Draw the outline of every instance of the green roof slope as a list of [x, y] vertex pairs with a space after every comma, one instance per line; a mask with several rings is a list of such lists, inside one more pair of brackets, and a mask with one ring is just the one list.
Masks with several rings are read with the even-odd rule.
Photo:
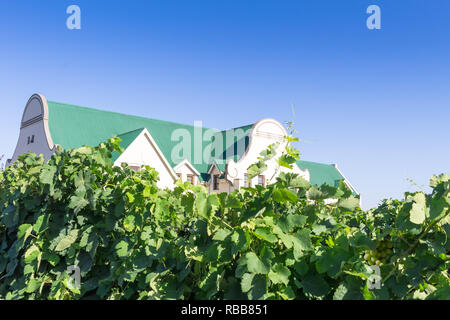
[[[140, 128], [129, 132], [118, 135], [118, 136], [121, 140], [120, 145], [124, 150], [128, 148], [131, 144], [144, 129], [145, 128]], [[114, 151], [113, 154], [112, 160], [114, 161], [118, 159], [120, 155], [117, 151]]]
[[[171, 136], [174, 131], [178, 129], [183, 129], [188, 131], [194, 138], [194, 126], [124, 114], [88, 108], [48, 101], [49, 113], [49, 128], [54, 143], [60, 145], [65, 148], [75, 148], [85, 145], [95, 146], [113, 136], [118, 136], [124, 133], [133, 131], [137, 128], [146, 128], [152, 136], [160, 148], [166, 158], [172, 167], [178, 165], [172, 161], [171, 152], [173, 147], [177, 145], [180, 141], [172, 141]], [[194, 163], [193, 159], [188, 159], [200, 173], [208, 170], [208, 163]], [[194, 143], [192, 146], [191, 154], [194, 155]], [[202, 134], [209, 128], [202, 128]]]
[[[49, 115], [49, 128], [54, 143], [60, 145], [65, 148], [75, 148], [85, 145], [95, 146], [113, 136], [120, 136], [122, 139], [121, 145], [125, 148], [132, 142], [133, 134], [135, 139], [141, 130], [135, 128], [146, 128], [152, 136], [160, 148], [170, 165], [174, 168], [178, 163], [173, 163], [171, 153], [180, 140], [172, 141], [171, 137], [174, 130], [186, 130], [190, 135], [192, 140], [194, 137], [194, 126], [136, 116], [119, 113], [48, 101]], [[201, 173], [206, 173], [211, 163], [210, 159], [202, 159], [201, 163], [194, 162], [194, 143], [191, 143], [191, 159], [186, 159]], [[219, 137], [221, 136], [225, 142], [226, 133], [233, 130], [242, 129], [247, 132], [253, 125], [249, 125], [243, 127], [222, 131], [217, 131]], [[223, 150], [219, 151], [221, 158], [231, 146], [224, 143]], [[243, 155], [238, 155], [231, 152], [227, 159], [231, 158], [238, 159]], [[202, 137], [207, 130], [213, 130], [208, 128], [201, 128], [201, 133]], [[210, 146], [209, 142], [203, 141], [203, 148]], [[245, 147], [245, 151], [248, 147], [248, 131], [247, 133]], [[205, 174], [201, 178], [208, 178]], [[237, 141], [232, 144], [237, 146]]]
[[311, 185], [316, 185], [320, 186], [325, 183], [331, 186], [338, 186], [340, 180], [345, 180], [343, 176], [338, 171], [335, 166], [329, 164], [325, 164], [307, 161], [299, 160], [301, 161], [297, 161], [297, 165], [303, 170], [308, 169], [310, 173], [310, 181]]

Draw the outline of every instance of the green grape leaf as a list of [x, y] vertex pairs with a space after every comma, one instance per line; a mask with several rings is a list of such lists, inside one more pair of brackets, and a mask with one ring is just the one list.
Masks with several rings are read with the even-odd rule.
[[289, 278], [291, 274], [291, 273], [288, 268], [279, 263], [275, 265], [274, 265], [270, 271], [268, 275], [271, 282], [275, 284], [283, 284], [287, 286], [289, 282]]
[[60, 240], [55, 249], [55, 251], [59, 252], [64, 250], [70, 247], [77, 239], [79, 231], [80, 230], [76, 229], [74, 230], [70, 230], [69, 233]]
[[278, 241], [278, 238], [271, 232], [270, 228], [266, 227], [265, 228], [259, 227], [261, 228], [257, 228], [254, 232], [254, 235], [261, 239], [271, 243], [274, 243]]
[[125, 230], [129, 232], [132, 232], [135, 228], [135, 216], [133, 215], [128, 215], [124, 220], [123, 225]]
[[213, 238], [213, 240], [220, 241], [224, 241], [231, 233], [231, 231], [224, 229], [219, 229], [215, 234]]
[[265, 276], [263, 275], [257, 274], [253, 277], [251, 287], [247, 294], [249, 299], [252, 300], [258, 300], [263, 299], [266, 294], [267, 290], [267, 280]]
[[263, 262], [255, 253], [251, 252], [250, 252], [245, 255], [248, 271], [251, 273], [262, 274], [266, 274], [270, 271], [270, 267]]
[[360, 199], [354, 196], [350, 196], [349, 198], [341, 199], [338, 202], [338, 206], [343, 209], [349, 211], [353, 211], [357, 209], [355, 208], [358, 208], [360, 204]]
[[426, 204], [424, 203], [426, 202], [425, 195], [422, 193], [417, 193], [413, 198], [414, 202], [410, 211], [410, 221], [415, 224], [422, 224], [425, 220], [426, 216], [425, 215]]
[[123, 258], [127, 257], [129, 253], [128, 250], [128, 243], [122, 240], [115, 246], [116, 252], [116, 254], [119, 256], [117, 257]]
[[75, 214], [77, 214], [84, 208], [89, 204], [89, 201], [77, 195], [70, 197], [71, 200], [68, 206], [70, 209], [74, 209]]
[[256, 274], [249, 273], [245, 273], [242, 277], [241, 282], [241, 286], [242, 292], [246, 293], [250, 291], [252, 287], [252, 282], [255, 275]]
[[308, 294], [312, 296], [317, 298], [321, 298], [325, 297], [328, 293], [330, 289], [329, 285], [328, 284], [324, 279], [322, 276], [308, 274], [310, 275], [305, 276], [301, 281], [301, 287], [302, 287], [305, 294]]

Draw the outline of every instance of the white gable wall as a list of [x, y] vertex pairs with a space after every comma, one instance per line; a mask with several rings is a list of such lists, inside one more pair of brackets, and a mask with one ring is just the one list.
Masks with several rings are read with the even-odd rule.
[[114, 165], [119, 166], [123, 163], [126, 163], [131, 166], [138, 166], [147, 165], [155, 169], [159, 174], [159, 180], [156, 185], [161, 188], [166, 188], [173, 189], [176, 177], [173, 171], [170, 167], [151, 136], [145, 128], [119, 157], [115, 162]]
[[186, 182], [187, 180], [187, 176], [189, 175], [193, 175], [195, 180], [195, 184], [199, 184], [199, 181], [198, 172], [194, 171], [192, 167], [189, 165], [187, 161], [184, 161], [178, 165], [174, 168], [174, 170], [177, 174], [181, 174], [181, 178], [183, 182]]
[[[276, 142], [281, 142], [277, 150], [277, 154], [274, 158], [266, 163], [268, 167], [266, 171], [261, 174], [265, 176], [266, 184], [273, 182], [280, 172], [292, 172], [298, 174], [309, 181], [310, 179], [309, 171], [305, 170], [301, 170], [295, 163], [293, 169], [282, 168], [275, 174], [277, 167], [276, 159], [281, 155], [286, 144], [284, 138], [287, 134], [283, 126], [277, 121], [273, 119], [265, 119], [256, 123], [252, 129], [250, 136], [250, 141], [248, 149], [245, 155], [237, 162], [230, 160], [227, 167], [227, 179], [235, 185], [237, 181], [240, 187], [244, 186], [244, 174], [246, 173], [249, 166], [257, 162], [261, 152], [267, 149], [268, 146]], [[252, 186], [255, 186], [258, 182], [258, 177], [255, 177], [252, 181]], [[272, 176], [274, 176], [273, 180], [269, 181]]]
[[[35, 94], [28, 101], [23, 114], [21, 122], [21, 127], [16, 147], [13, 155], [11, 159], [11, 163], [17, 160], [19, 156], [25, 153], [30, 152], [34, 153], [38, 155], [42, 154], [47, 159], [49, 159], [55, 150], [48, 128], [48, 108], [46, 99], [41, 95]], [[34, 143], [28, 143], [28, 137], [32, 137], [34, 134]]]
[[[19, 137], [14, 154], [12, 158], [12, 162], [16, 161], [19, 156], [28, 152], [34, 153], [38, 155], [41, 154], [46, 158], [44, 159], [49, 159], [54, 152], [48, 146], [44, 129], [43, 121], [41, 121], [28, 126], [21, 129], [20, 132]], [[34, 134], [34, 142], [29, 144], [28, 143], [28, 137], [32, 137]]]

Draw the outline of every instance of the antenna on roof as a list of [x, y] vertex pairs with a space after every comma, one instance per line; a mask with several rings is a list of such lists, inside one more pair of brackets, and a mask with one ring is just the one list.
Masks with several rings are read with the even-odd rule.
[[292, 114], [294, 119], [296, 118], [295, 106], [292, 102], [291, 107]]
[[5, 156], [4, 154], [0, 156], [0, 171], [4, 170], [4, 167], [5, 165], [2, 161]]

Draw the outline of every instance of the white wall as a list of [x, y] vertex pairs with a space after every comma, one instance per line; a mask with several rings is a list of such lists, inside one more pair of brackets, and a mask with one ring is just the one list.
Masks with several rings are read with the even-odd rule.
[[[48, 110], [47, 103], [44, 97], [40, 95], [33, 95], [29, 100], [25, 108], [22, 118], [19, 136], [14, 153], [11, 159], [11, 163], [17, 160], [18, 156], [28, 152], [32, 152], [38, 155], [41, 154], [47, 159], [49, 159], [53, 153], [54, 147], [48, 129]], [[32, 137], [34, 134], [34, 142], [29, 144], [28, 143], [28, 137]]]
[[41, 115], [43, 116], [44, 109], [42, 103], [42, 101], [39, 96], [32, 96], [29, 100], [24, 111], [22, 118], [22, 122], [24, 122], [39, 116]]
[[187, 175], [193, 175], [194, 177], [194, 184], [199, 184], [199, 178], [196, 172], [191, 169], [187, 163], [182, 163], [173, 170], [178, 174], [181, 174], [181, 178], [183, 182], [186, 182], [187, 180]]
[[[264, 119], [255, 124], [250, 135], [250, 143], [247, 152], [239, 161], [235, 162], [231, 159], [228, 163], [227, 179], [233, 183], [234, 183], [235, 179], [239, 179], [239, 184], [241, 188], [244, 184], [244, 174], [246, 173], [249, 166], [257, 162], [261, 152], [266, 149], [271, 143], [280, 142], [280, 145], [277, 149], [277, 156], [266, 163], [268, 167], [266, 171], [262, 173], [266, 179], [266, 184], [268, 184], [275, 181], [280, 172], [293, 172], [298, 174], [309, 181], [310, 179], [309, 170], [302, 171], [295, 163], [292, 171], [286, 168], [281, 168], [275, 176], [277, 165], [275, 160], [280, 156], [283, 151], [285, 146], [285, 142], [284, 138], [287, 134], [281, 123], [273, 119]], [[257, 185], [258, 179], [256, 176], [252, 181], [252, 186]], [[270, 181], [271, 176], [275, 177]]]
[[[19, 137], [14, 154], [11, 161], [17, 161], [18, 156], [28, 152], [32, 152], [38, 154], [36, 155], [42, 154], [46, 159], [50, 158], [53, 152], [48, 146], [45, 132], [44, 127], [43, 121], [41, 121], [21, 129], [20, 132]], [[27, 144], [29, 136], [30, 137], [34, 134], [34, 143]]]
[[153, 140], [147, 130], [145, 128], [142, 133], [132, 142], [114, 163], [117, 167], [124, 163], [128, 163], [128, 165], [138, 166], [147, 165], [155, 169], [159, 174], [159, 179], [157, 186], [161, 188], [166, 188], [173, 189], [175, 178], [171, 173], [172, 169], [170, 168], [160, 152], [159, 148], [155, 145]]

